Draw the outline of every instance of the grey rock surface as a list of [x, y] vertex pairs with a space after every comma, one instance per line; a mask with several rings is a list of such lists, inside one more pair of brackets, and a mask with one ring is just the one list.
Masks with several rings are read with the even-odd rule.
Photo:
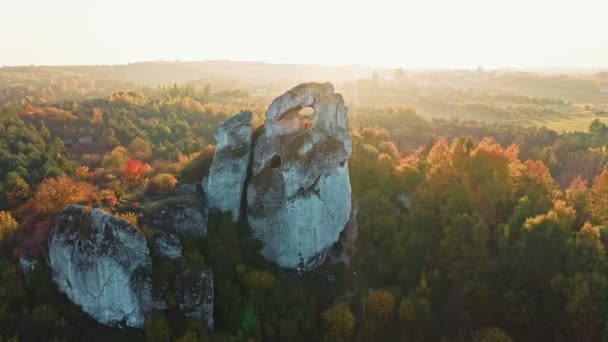
[[182, 246], [179, 238], [173, 234], [162, 231], [155, 231], [155, 252], [162, 256], [166, 257], [173, 260], [179, 260], [182, 256]]
[[[341, 95], [335, 93], [332, 84], [307, 83], [298, 86], [275, 99], [269, 107], [263, 130], [255, 142], [252, 158], [252, 174], [247, 190], [247, 217], [254, 236], [263, 243], [262, 254], [268, 259], [285, 268], [304, 270], [312, 269], [323, 262], [327, 253], [349, 220], [351, 209], [351, 190], [349, 178], [348, 163], [352, 150], [346, 107]], [[315, 112], [314, 118], [310, 119], [299, 112], [306, 107], [312, 107]]]
[[58, 214], [49, 239], [49, 260], [54, 280], [60, 291], [64, 292], [71, 301], [82, 307], [82, 310], [101, 323], [112, 326], [142, 327], [147, 314], [152, 311], [154, 306], [151, 293], [151, 285], [146, 273], [151, 265], [150, 253], [144, 235], [125, 220], [117, 218], [98, 209], [90, 209], [77, 205], [68, 205]]
[[411, 194], [407, 193], [403, 193], [398, 196], [398, 200], [401, 205], [402, 209], [409, 211], [412, 209], [412, 198]]
[[232, 213], [233, 221], [238, 221], [247, 173], [251, 155], [253, 124], [253, 114], [249, 112], [242, 112], [223, 121], [216, 130], [215, 137], [217, 142], [213, 160], [208, 177], [202, 181], [202, 185], [208, 201], [209, 207]]
[[177, 203], [167, 204], [152, 210], [148, 210], [144, 216], [144, 221], [152, 226], [153, 229], [178, 234], [176, 235], [191, 234], [197, 236], [205, 236], [207, 233], [208, 211], [206, 207], [199, 208], [188, 204]]
[[36, 268], [38, 264], [38, 260], [37, 260], [33, 258], [29, 255], [25, 253], [22, 253], [19, 258], [19, 265], [20, 269], [25, 276], [26, 276]]
[[178, 185], [175, 189], [176, 192], [182, 194], [195, 194], [199, 192], [197, 184], [193, 184], [185, 183], [187, 184], [182, 184]]
[[176, 289], [178, 296], [179, 307], [183, 310], [187, 317], [198, 319], [202, 319], [211, 331], [214, 326], [213, 310], [214, 300], [213, 271], [207, 268], [200, 270], [188, 270], [178, 277], [176, 284]]

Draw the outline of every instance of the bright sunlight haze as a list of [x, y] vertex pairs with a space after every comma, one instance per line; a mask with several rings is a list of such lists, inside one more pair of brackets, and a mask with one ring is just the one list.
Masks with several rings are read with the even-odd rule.
[[547, 0], [525, 1], [468, 0], [458, 1], [329, 1], [229, 0], [225, 1], [187, 0], [163, 1], [20, 0], [4, 2], [0, 16], [1, 65], [19, 65], [120, 64], [153, 60], [242, 60], [306, 64], [357, 64], [378, 67], [423, 67], [474, 68], [480, 65], [487, 67], [540, 68], [563, 67], [583, 68], [608, 67], [608, 38], [605, 25], [608, 2], [600, 0], [563, 1]]

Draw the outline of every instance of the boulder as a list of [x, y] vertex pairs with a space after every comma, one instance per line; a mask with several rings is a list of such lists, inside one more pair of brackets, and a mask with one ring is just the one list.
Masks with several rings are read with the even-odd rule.
[[215, 137], [217, 142], [212, 163], [208, 177], [203, 180], [202, 185], [208, 201], [209, 207], [232, 213], [233, 221], [238, 221], [239, 217], [247, 173], [250, 161], [252, 141], [253, 123], [253, 116], [251, 112], [247, 111], [231, 117], [223, 121], [216, 130]]
[[154, 250], [158, 255], [174, 260], [179, 260], [182, 256], [182, 247], [180, 239], [176, 236], [172, 234], [165, 231], [155, 231], [155, 246]]
[[407, 193], [403, 193], [398, 196], [398, 200], [401, 205], [401, 208], [408, 212], [411, 211], [412, 207], [412, 198], [411, 194]]
[[146, 275], [151, 265], [150, 253], [144, 235], [127, 221], [113, 216], [103, 211], [76, 205], [68, 205], [58, 214], [49, 239], [49, 261], [55, 282], [60, 290], [74, 303], [82, 307], [83, 311], [99, 322], [111, 326], [143, 327], [146, 315], [153, 309], [150, 280]]
[[178, 235], [191, 234], [197, 236], [204, 236], [207, 234], [208, 210], [203, 204], [197, 206], [181, 203], [170, 203], [147, 210], [144, 216], [144, 221], [148, 224], [155, 230], [159, 230]]
[[20, 269], [25, 276], [26, 276], [35, 269], [38, 265], [38, 260], [32, 257], [28, 254], [24, 252], [20, 255], [19, 260], [19, 265]]
[[175, 191], [180, 194], [195, 194], [199, 192], [198, 188], [198, 184], [194, 184], [186, 183], [185, 184], [181, 184], [176, 187]]
[[179, 276], [176, 282], [176, 290], [178, 297], [178, 305], [187, 317], [203, 320], [209, 329], [213, 331], [214, 322], [213, 315], [214, 297], [213, 274], [211, 269], [207, 268], [199, 270], [187, 270]]
[[[263, 243], [262, 254], [268, 259], [285, 268], [304, 270], [312, 269], [323, 262], [328, 251], [336, 241], [349, 220], [351, 209], [351, 190], [349, 178], [348, 163], [352, 150], [346, 107], [341, 95], [335, 93], [332, 84], [307, 83], [296, 87], [275, 99], [269, 107], [264, 125], [255, 142], [252, 158], [251, 177], [247, 190], [247, 218], [254, 236]], [[300, 112], [304, 107], [312, 107], [316, 113], [310, 118]]]

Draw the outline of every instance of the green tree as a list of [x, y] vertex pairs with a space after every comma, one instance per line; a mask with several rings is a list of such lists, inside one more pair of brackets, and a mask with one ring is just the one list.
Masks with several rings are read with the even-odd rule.
[[481, 329], [473, 333], [472, 340], [474, 342], [513, 342], [512, 338], [507, 335], [504, 331], [497, 327], [491, 327], [487, 328]]
[[156, 315], [146, 323], [144, 329], [146, 340], [148, 342], [161, 342], [170, 341], [172, 336], [171, 328], [168, 322], [164, 316], [160, 315]]
[[346, 341], [350, 338], [354, 331], [356, 320], [346, 303], [341, 302], [337, 302], [321, 314], [327, 328], [326, 339], [328, 341]]

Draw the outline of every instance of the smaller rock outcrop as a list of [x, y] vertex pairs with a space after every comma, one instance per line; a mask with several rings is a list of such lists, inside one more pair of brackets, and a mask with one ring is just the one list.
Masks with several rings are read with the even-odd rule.
[[180, 307], [188, 317], [203, 320], [209, 329], [212, 330], [214, 326], [213, 312], [214, 300], [213, 274], [211, 269], [206, 268], [201, 270], [187, 270], [179, 276], [176, 282], [176, 291], [178, 295], [178, 303]]
[[31, 256], [24, 252], [20, 255], [19, 260], [19, 265], [20, 269], [25, 276], [26, 276], [36, 268], [38, 264], [38, 260], [35, 259], [31, 257]]
[[182, 203], [174, 204], [165, 205], [159, 208], [154, 208], [146, 211], [144, 218], [145, 222], [154, 228], [180, 235], [187, 234], [191, 234], [195, 236], [205, 236], [207, 232], [208, 209], [203, 206], [197, 207]]
[[403, 193], [398, 196], [398, 200], [401, 206], [404, 210], [409, 212], [412, 208], [412, 198], [411, 194], [407, 193]]
[[247, 173], [251, 155], [253, 127], [253, 113], [246, 111], [231, 117], [222, 122], [216, 130], [215, 137], [217, 143], [209, 175], [201, 184], [208, 200], [209, 207], [232, 213], [233, 221], [238, 221]]
[[199, 186], [200, 185], [196, 184], [184, 183], [186, 184], [181, 184], [176, 187], [175, 191], [180, 194], [195, 194], [199, 192]]
[[173, 260], [179, 260], [182, 256], [182, 246], [179, 238], [173, 234], [162, 231], [155, 231], [155, 246], [154, 250], [160, 255]]
[[127, 221], [113, 216], [103, 211], [76, 205], [67, 205], [58, 215], [51, 233], [49, 243], [49, 260], [54, 280], [60, 291], [64, 292], [71, 301], [82, 307], [82, 310], [101, 323], [112, 326], [142, 327], [146, 316], [153, 308], [150, 280], [147, 274], [151, 265], [150, 253], [144, 235]]

